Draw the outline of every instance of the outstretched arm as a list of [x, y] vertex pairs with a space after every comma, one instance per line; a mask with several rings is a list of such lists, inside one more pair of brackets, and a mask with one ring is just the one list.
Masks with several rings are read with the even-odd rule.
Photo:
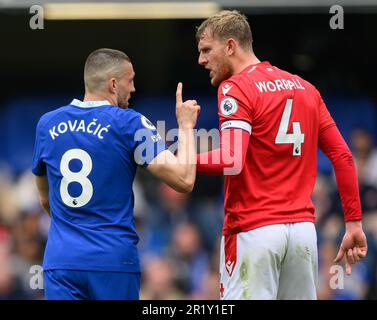
[[346, 230], [337, 256], [334, 262], [340, 262], [345, 255], [346, 261], [346, 272], [349, 276], [352, 271], [351, 266], [366, 256], [367, 250], [367, 243], [365, 235], [363, 231], [361, 222], [362, 216], [358, 185], [355, 166], [352, 155], [348, 147], [336, 126], [334, 125], [321, 131], [319, 135], [319, 146], [321, 149], [331, 161], [334, 168], [336, 179], [344, 213], [344, 217], [346, 226]]

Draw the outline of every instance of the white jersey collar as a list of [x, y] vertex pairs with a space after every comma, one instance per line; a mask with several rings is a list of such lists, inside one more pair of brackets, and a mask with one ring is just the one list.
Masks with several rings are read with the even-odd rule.
[[111, 105], [109, 101], [105, 100], [101, 101], [86, 101], [84, 102], [77, 99], [75, 99], [69, 104], [71, 105], [84, 108], [97, 107], [107, 105]]

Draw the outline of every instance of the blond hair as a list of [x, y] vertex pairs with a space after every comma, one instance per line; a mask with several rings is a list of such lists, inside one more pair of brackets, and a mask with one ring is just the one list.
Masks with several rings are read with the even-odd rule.
[[214, 39], [224, 40], [228, 38], [233, 38], [237, 40], [242, 48], [250, 50], [252, 47], [252, 36], [251, 29], [246, 16], [235, 10], [232, 11], [228, 10], [224, 10], [206, 19], [197, 29], [196, 36], [197, 41], [199, 41], [205, 31], [209, 32]]

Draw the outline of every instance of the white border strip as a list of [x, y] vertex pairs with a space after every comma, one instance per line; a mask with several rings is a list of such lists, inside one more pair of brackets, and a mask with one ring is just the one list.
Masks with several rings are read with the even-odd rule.
[[69, 104], [71, 105], [84, 108], [97, 107], [107, 105], [111, 105], [107, 100], [99, 101], [86, 101], [84, 102], [77, 99], [75, 99]]
[[229, 120], [224, 122], [223, 122], [221, 126], [221, 131], [225, 130], [223, 129], [233, 128], [237, 128], [242, 129], [246, 131], [251, 135], [252, 127], [248, 122], [240, 120]]

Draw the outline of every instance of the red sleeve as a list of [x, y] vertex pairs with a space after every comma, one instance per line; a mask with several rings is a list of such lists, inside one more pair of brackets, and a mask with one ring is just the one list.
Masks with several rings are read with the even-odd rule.
[[209, 152], [202, 153], [197, 155], [197, 172], [206, 175], [235, 175], [241, 172], [245, 161], [250, 135], [248, 131], [240, 129], [231, 128], [221, 131], [220, 139], [220, 148]]
[[[252, 107], [249, 100], [246, 96], [238, 83], [234, 80], [227, 80], [220, 85], [218, 89], [218, 112], [220, 128], [225, 127], [223, 126], [230, 127], [226, 124], [231, 120], [237, 125], [242, 125], [243, 121], [247, 127], [247, 124], [250, 128], [252, 124]], [[247, 129], [242, 127], [240, 128]]]
[[319, 129], [320, 133], [321, 131], [326, 129], [331, 126], [335, 126], [335, 123], [323, 100], [319, 92], [315, 89], [316, 91], [319, 102], [318, 101], [319, 111]]
[[331, 161], [334, 168], [338, 188], [344, 213], [345, 222], [362, 219], [362, 215], [356, 171], [352, 155], [347, 145], [336, 126], [332, 125], [320, 131], [319, 136], [319, 147]]
[[235, 79], [224, 81], [218, 88], [218, 107], [220, 138], [220, 148], [209, 152], [203, 153], [197, 156], [197, 171], [202, 174], [211, 175], [235, 175], [241, 173], [245, 159], [252, 127], [251, 126], [252, 123], [250, 114], [251, 108], [248, 100]]

